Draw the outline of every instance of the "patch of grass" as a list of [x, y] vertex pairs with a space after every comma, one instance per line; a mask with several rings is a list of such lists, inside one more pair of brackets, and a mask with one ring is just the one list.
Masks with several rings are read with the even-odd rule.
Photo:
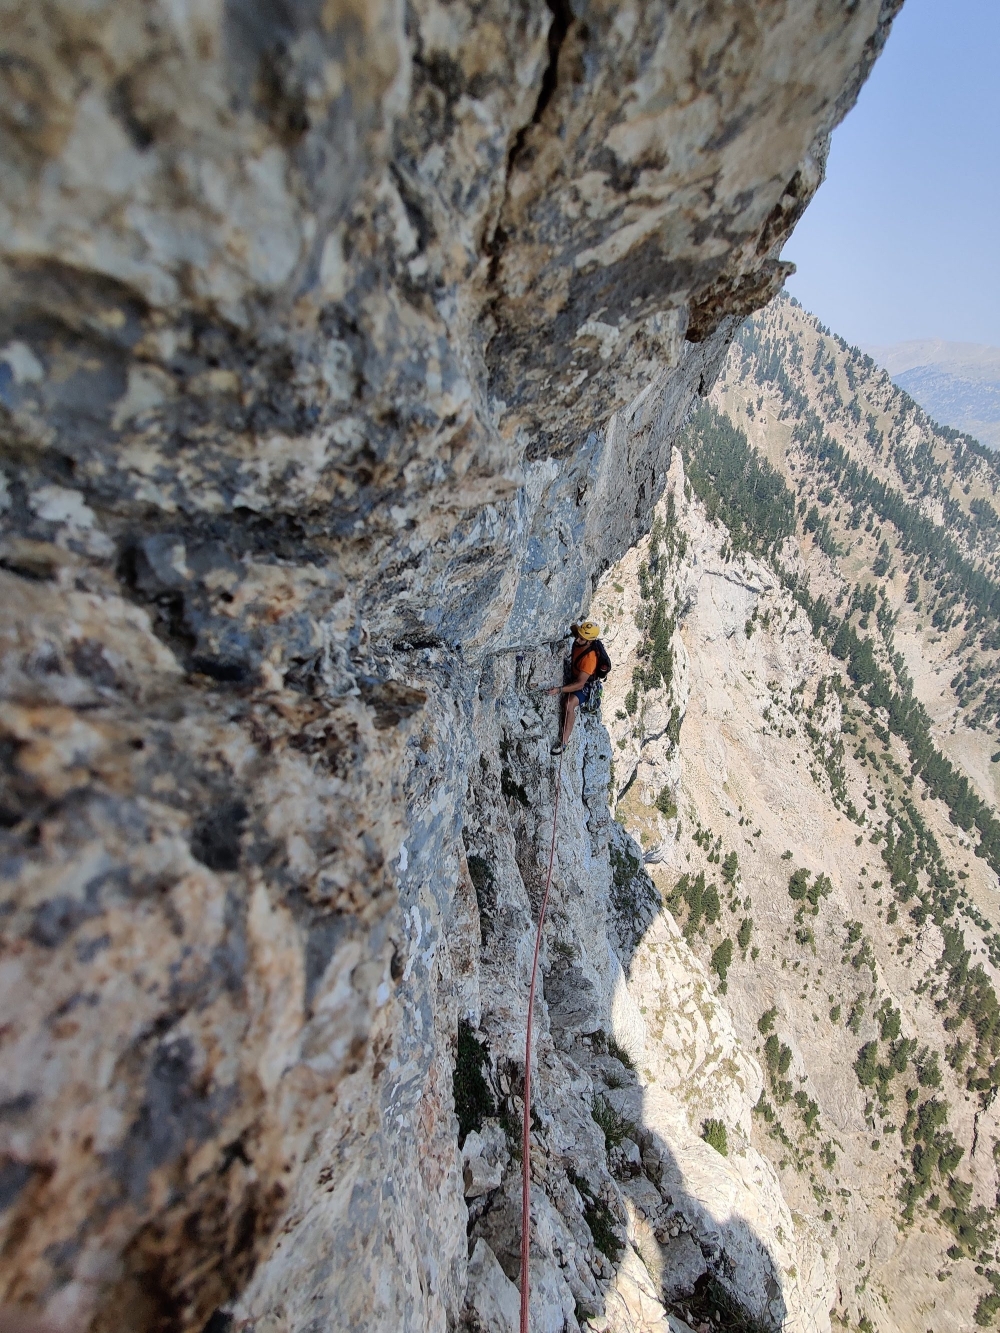
[[609, 856], [612, 872], [612, 888], [618, 897], [623, 896], [642, 867], [642, 863], [639, 857], [633, 854], [625, 847], [612, 843], [609, 849]]
[[[610, 904], [614, 913], [616, 928], [626, 947], [636, 945], [660, 906], [660, 894], [644, 869], [641, 856], [632, 850], [632, 844], [628, 840], [615, 838], [610, 842], [609, 853], [611, 872]], [[620, 801], [616, 813], [616, 821], [622, 824], [624, 815], [632, 812]]]
[[731, 1294], [713, 1274], [705, 1274], [698, 1282], [691, 1297], [685, 1300], [677, 1307], [685, 1320], [694, 1327], [707, 1326], [721, 1329], [728, 1333], [771, 1333], [771, 1325], [758, 1319]]
[[724, 1157], [728, 1156], [728, 1142], [726, 1126], [723, 1121], [715, 1118], [708, 1118], [702, 1122], [701, 1135], [702, 1139]]
[[601, 1095], [594, 1097], [592, 1104], [592, 1117], [602, 1130], [604, 1134], [606, 1151], [619, 1146], [625, 1138], [635, 1139], [637, 1133], [635, 1124], [624, 1117], [611, 1106]]
[[634, 1063], [628, 1052], [615, 1040], [613, 1036], [608, 1036], [607, 1041], [607, 1053], [615, 1058], [628, 1068], [634, 1070]]
[[512, 1158], [520, 1163], [523, 1158], [522, 1133], [523, 1126], [518, 1116], [506, 1101], [501, 1107], [497, 1117], [507, 1139], [507, 1146]]

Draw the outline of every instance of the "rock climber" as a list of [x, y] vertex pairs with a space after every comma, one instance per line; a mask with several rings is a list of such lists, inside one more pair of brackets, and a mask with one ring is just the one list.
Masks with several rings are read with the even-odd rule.
[[546, 691], [551, 695], [566, 695], [561, 739], [552, 745], [550, 752], [555, 756], [565, 752], [573, 729], [579, 707], [588, 704], [591, 692], [597, 683], [595, 676], [600, 661], [598, 650], [595, 646], [600, 634], [600, 628], [594, 621], [586, 620], [570, 627], [573, 635], [573, 642], [567, 672], [569, 682], [560, 687], [554, 687]]

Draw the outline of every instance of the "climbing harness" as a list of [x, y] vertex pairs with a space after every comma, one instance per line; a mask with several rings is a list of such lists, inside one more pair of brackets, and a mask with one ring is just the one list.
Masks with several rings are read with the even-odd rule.
[[594, 715], [600, 714], [603, 695], [603, 681], [599, 679], [592, 679], [585, 690], [580, 692], [586, 696], [581, 702], [580, 707], [583, 712]]
[[520, 1333], [529, 1333], [529, 1314], [530, 1204], [530, 1103], [531, 1051], [534, 997], [543, 926], [553, 871], [558, 811], [561, 783], [562, 754], [560, 753], [556, 779], [552, 832], [547, 875], [540, 907], [528, 997], [524, 1075], [522, 1156], [522, 1223], [520, 1291]]

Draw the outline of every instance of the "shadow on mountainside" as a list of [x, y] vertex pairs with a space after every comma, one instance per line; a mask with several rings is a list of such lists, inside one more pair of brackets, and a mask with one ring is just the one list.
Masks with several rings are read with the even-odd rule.
[[[792, 1221], [769, 1169], [752, 1151], [725, 1156], [698, 1136], [679, 1097], [637, 1072], [627, 1051], [629, 1025], [643, 1022], [625, 984], [635, 953], [660, 918], [660, 897], [643, 868], [641, 850], [609, 816], [608, 789], [611, 742], [597, 717], [584, 717], [564, 761], [555, 869], [546, 920], [536, 1015], [532, 1095], [532, 1329], [559, 1330], [579, 1326], [612, 1331], [683, 1329], [677, 1322], [752, 1331], [794, 1326], [781, 1272], [797, 1272], [790, 1260]], [[547, 752], [558, 725], [554, 701], [537, 692], [537, 685], [560, 679], [561, 649], [551, 653], [499, 654], [483, 667], [476, 723], [481, 758], [469, 790], [464, 835], [481, 928], [480, 1022], [460, 1031], [456, 1092], [469, 1212], [470, 1271], [466, 1321], [475, 1329], [516, 1328], [516, 1285], [520, 1275], [521, 1199], [520, 1140], [527, 980], [551, 838], [556, 769]], [[768, 1227], [767, 1208], [783, 1214]]]

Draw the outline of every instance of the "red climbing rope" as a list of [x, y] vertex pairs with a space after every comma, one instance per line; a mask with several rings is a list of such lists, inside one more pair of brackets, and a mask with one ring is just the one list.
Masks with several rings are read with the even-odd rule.
[[529, 1296], [530, 1216], [530, 1107], [531, 1049], [534, 999], [538, 961], [547, 902], [552, 879], [556, 838], [558, 806], [561, 787], [562, 752], [557, 770], [551, 844], [546, 881], [540, 907], [528, 998], [525, 1055], [522, 1155], [522, 1225], [520, 1291], [520, 1333], [529, 1333]]

